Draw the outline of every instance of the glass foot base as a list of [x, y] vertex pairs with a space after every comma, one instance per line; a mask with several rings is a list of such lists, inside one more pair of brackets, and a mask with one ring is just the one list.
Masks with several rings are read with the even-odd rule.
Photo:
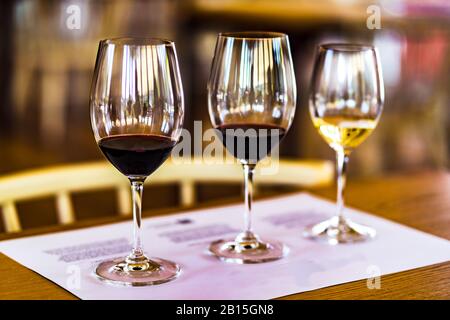
[[155, 285], [167, 282], [175, 279], [180, 274], [180, 268], [176, 263], [166, 260], [157, 258], [147, 259], [145, 261], [138, 264], [134, 264], [127, 262], [127, 258], [119, 258], [102, 262], [98, 265], [95, 271], [95, 275], [100, 279], [111, 284], [115, 284], [129, 286], [140, 286]]
[[330, 218], [332, 219], [321, 222], [306, 229], [303, 236], [316, 240], [325, 241], [333, 245], [344, 243], [351, 243], [365, 241], [374, 238], [377, 232], [372, 228], [352, 222], [350, 220], [337, 217]]
[[218, 258], [226, 262], [245, 264], [250, 263], [260, 263], [267, 262], [279, 259], [287, 255], [288, 251], [288, 248], [280, 242], [274, 241], [262, 241], [257, 237], [253, 235], [249, 236], [245, 234], [241, 234], [235, 240], [219, 240], [212, 243], [209, 248], [210, 253], [211, 253]]

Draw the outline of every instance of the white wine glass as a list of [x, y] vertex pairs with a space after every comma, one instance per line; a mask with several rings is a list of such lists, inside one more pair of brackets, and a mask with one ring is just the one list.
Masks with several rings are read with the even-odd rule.
[[312, 78], [312, 85], [309, 103], [310, 114], [314, 125], [322, 137], [336, 153], [337, 159], [337, 202], [336, 215], [330, 219], [307, 228], [304, 236], [315, 239], [324, 240], [331, 244], [357, 242], [372, 238], [376, 235], [376, 231], [372, 228], [355, 223], [344, 216], [344, 194], [347, 164], [351, 153], [357, 147], [370, 135], [377, 125], [382, 111], [384, 100], [384, 88], [381, 69], [376, 48], [370, 45], [348, 44], [323, 44], [318, 47]]

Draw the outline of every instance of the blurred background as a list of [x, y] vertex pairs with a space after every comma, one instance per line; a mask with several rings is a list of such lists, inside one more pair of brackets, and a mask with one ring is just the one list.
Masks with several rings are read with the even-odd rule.
[[[449, 74], [450, 58], [450, 0], [389, 0], [384, 1], [344, 0], [109, 0], [50, 1], [25, 0], [0, 2], [0, 175], [45, 166], [102, 159], [91, 130], [89, 116], [89, 90], [99, 39], [124, 36], [161, 37], [175, 39], [184, 84], [186, 112], [185, 127], [192, 130], [194, 120], [202, 120], [204, 130], [210, 125], [206, 101], [206, 86], [217, 33], [223, 31], [264, 30], [279, 31], [289, 34], [296, 73], [298, 88], [297, 113], [292, 127], [281, 146], [281, 155], [286, 158], [303, 159], [334, 159], [334, 153], [322, 140], [312, 126], [307, 109], [309, 83], [316, 44], [323, 42], [335, 42], [346, 41], [372, 43], [379, 48], [385, 83], [386, 101], [380, 124], [369, 139], [353, 153], [349, 169], [350, 178], [379, 176], [393, 173], [448, 169], [450, 151]], [[147, 206], [162, 206], [173, 201], [171, 189], [154, 191], [149, 187]], [[78, 8], [81, 18], [79, 28], [68, 28], [68, 18], [73, 12], [73, 4]], [[378, 9], [381, 17], [381, 29], [368, 28], [368, 18]], [[51, 204], [33, 204], [33, 210], [46, 211], [52, 209]], [[114, 208], [106, 203], [98, 212], [112, 212]], [[168, 200], [155, 199], [154, 192], [167, 194]], [[93, 211], [88, 202], [77, 211]], [[238, 186], [229, 193], [240, 192]], [[224, 195], [220, 188], [216, 193]]]

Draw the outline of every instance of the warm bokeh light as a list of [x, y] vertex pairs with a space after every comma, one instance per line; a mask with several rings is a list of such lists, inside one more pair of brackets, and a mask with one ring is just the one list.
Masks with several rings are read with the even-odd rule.
[[[317, 45], [324, 42], [354, 42], [375, 44], [378, 48], [385, 80], [386, 96], [383, 115], [373, 135], [362, 144], [352, 157], [349, 174], [354, 177], [378, 176], [383, 174], [448, 168], [450, 151], [449, 108], [450, 100], [448, 92], [450, 53], [450, 4], [446, 1], [397, 0], [393, 1], [355, 1], [331, 0], [323, 1], [289, 0], [280, 1], [210, 0], [86, 1], [41, 1], [25, 0], [4, 2], [0, 11], [0, 61], [2, 68], [0, 79], [0, 146], [2, 153], [0, 173], [4, 174], [43, 166], [101, 159], [90, 128], [89, 113], [89, 91], [99, 39], [123, 36], [168, 38], [176, 42], [184, 88], [186, 110], [185, 127], [192, 132], [194, 120], [203, 120], [203, 130], [211, 127], [207, 110], [206, 86], [217, 33], [227, 31], [264, 30], [279, 31], [289, 34], [297, 82], [298, 100], [296, 115], [291, 129], [281, 147], [281, 157], [299, 159], [333, 159], [333, 153], [313, 128], [308, 112], [308, 99], [314, 54]], [[374, 9], [379, 9], [381, 20], [380, 29], [368, 29], [368, 19]], [[81, 19], [77, 28], [76, 21], [68, 20], [78, 9]], [[148, 51], [142, 54], [159, 54]], [[142, 79], [137, 79], [138, 86]]]

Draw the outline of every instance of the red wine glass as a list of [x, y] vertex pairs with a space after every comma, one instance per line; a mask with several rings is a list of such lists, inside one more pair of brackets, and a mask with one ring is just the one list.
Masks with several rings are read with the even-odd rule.
[[288, 37], [284, 34], [275, 32], [241, 32], [239, 33], [223, 33], [218, 35], [208, 86], [208, 98], [209, 112], [213, 127], [217, 129], [217, 134], [228, 151], [242, 164], [244, 171], [245, 203], [244, 230], [233, 239], [221, 239], [212, 243], [209, 248], [211, 253], [224, 261], [239, 263], [257, 263], [275, 260], [283, 257], [289, 251], [280, 241], [261, 239], [252, 231], [251, 216], [253, 181], [254, 170], [257, 163], [268, 155], [278, 144], [290, 127], [295, 113], [296, 101], [296, 84]]
[[176, 263], [161, 258], [147, 257], [142, 246], [141, 225], [142, 197], [144, 180], [150, 175], [167, 159], [180, 136], [184, 117], [183, 93], [176, 53], [175, 44], [171, 41], [159, 39], [118, 38], [100, 41], [90, 96], [91, 122], [96, 141], [104, 156], [124, 175], [129, 179], [131, 186], [133, 209], [133, 249], [127, 257], [121, 257], [101, 262], [94, 272], [100, 279], [110, 283], [134, 286], [139, 286], [159, 284], [175, 279], [181, 270]]

